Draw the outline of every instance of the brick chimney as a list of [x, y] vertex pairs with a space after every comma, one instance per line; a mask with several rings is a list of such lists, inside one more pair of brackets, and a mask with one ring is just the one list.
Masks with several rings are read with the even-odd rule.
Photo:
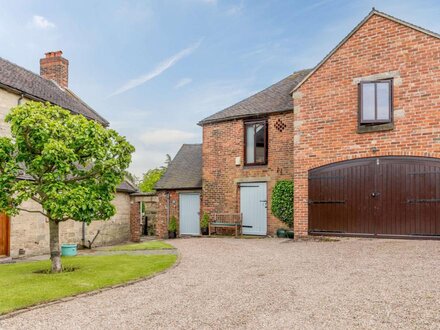
[[55, 81], [57, 84], [63, 88], [68, 88], [68, 69], [69, 61], [62, 57], [62, 51], [54, 51], [52, 52], [45, 53], [45, 58], [40, 59], [40, 75], [45, 78]]

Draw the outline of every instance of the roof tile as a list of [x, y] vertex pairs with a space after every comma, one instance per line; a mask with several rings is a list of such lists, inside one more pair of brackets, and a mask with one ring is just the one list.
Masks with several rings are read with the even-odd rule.
[[312, 70], [303, 70], [296, 72], [267, 88], [229, 107], [206, 118], [199, 122], [199, 125], [201, 125], [235, 119], [248, 117], [270, 113], [273, 113], [285, 111], [293, 109], [293, 103], [290, 94], [291, 90]]
[[167, 170], [160, 180], [156, 183], [155, 190], [187, 189], [202, 188], [202, 144], [184, 144], [169, 165]]
[[85, 117], [99, 122], [106, 126], [109, 124], [107, 120], [102, 117], [71, 91], [67, 89], [63, 89], [53, 81], [44, 78], [32, 72], [6, 60], [0, 57], [0, 84], [6, 87], [23, 93], [32, 98], [42, 101], [48, 101], [59, 106], [71, 111], [71, 112], [85, 116]]

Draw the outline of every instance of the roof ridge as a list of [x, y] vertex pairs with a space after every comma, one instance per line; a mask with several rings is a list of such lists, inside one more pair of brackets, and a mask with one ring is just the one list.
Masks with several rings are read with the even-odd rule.
[[62, 87], [54, 81], [44, 77], [7, 59], [0, 57], [0, 74], [1, 84], [5, 88], [9, 88], [16, 93], [25, 95], [27, 98], [38, 101], [52, 103], [70, 111], [76, 114], [80, 114], [89, 119], [97, 121], [105, 126], [109, 126], [109, 122], [95, 110], [86, 103], [70, 89]]
[[383, 12], [377, 10], [373, 7], [371, 11], [333, 48], [312, 70], [309, 74], [305, 76], [303, 80], [298, 83], [292, 90], [289, 94], [293, 93], [315, 73], [331, 56], [351, 38], [370, 18], [375, 15], [388, 19], [398, 24], [400, 24], [424, 34], [440, 39], [440, 34], [433, 32], [429, 30], [390, 15]]
[[381, 11], [377, 10], [373, 7], [372, 12], [371, 10], [370, 14], [376, 14], [385, 18], [387, 18], [401, 24], [416, 30], [422, 33], [424, 33], [436, 38], [440, 39], [440, 34], [428, 29], [412, 23], [402, 19], [396, 17]]
[[[198, 125], [203, 125], [203, 124], [211, 122], [213, 119], [208, 119], [215, 115], [244, 103], [253, 98], [266, 92], [280, 84], [289, 79], [291, 79], [304, 73], [305, 72], [312, 70], [313, 69], [303, 69], [295, 71], [287, 76], [286, 76], [280, 80], [275, 82], [269, 86], [257, 92], [252, 94], [245, 98], [219, 111], [218, 111], [211, 115], [205, 118], [198, 122]], [[290, 109], [280, 109], [280, 111], [285, 111]], [[285, 95], [288, 95], [288, 91], [287, 94]], [[216, 122], [217, 120], [214, 119]], [[225, 119], [227, 118], [222, 118]]]
[[65, 88], [65, 92], [66, 91], [74, 97], [82, 104], [86, 107], [96, 115], [100, 118], [101, 118], [103, 122], [107, 123], [109, 125], [110, 123], [96, 111], [91, 107], [84, 101], [74, 92], [70, 89], [69, 88]]
[[48, 79], [26, 68], [11, 61], [2, 57], [0, 57], [0, 59], [27, 72], [33, 75], [39, 79], [43, 81], [49, 82], [62, 90], [64, 90], [64, 88], [59, 85], [54, 81], [50, 79]]

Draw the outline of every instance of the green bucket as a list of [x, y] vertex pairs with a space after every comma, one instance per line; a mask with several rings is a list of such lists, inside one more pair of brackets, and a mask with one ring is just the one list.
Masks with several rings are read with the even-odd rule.
[[76, 256], [77, 254], [77, 245], [75, 244], [62, 244], [61, 247], [61, 255], [64, 256]]

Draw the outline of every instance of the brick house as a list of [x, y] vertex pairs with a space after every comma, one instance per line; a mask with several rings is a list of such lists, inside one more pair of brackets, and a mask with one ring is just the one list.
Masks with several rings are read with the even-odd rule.
[[242, 101], [199, 122], [203, 129], [203, 189], [202, 210], [210, 214], [215, 213], [243, 213], [243, 233], [255, 235], [273, 235], [277, 229], [284, 226], [270, 211], [272, 190], [277, 180], [292, 179], [293, 175], [293, 105], [289, 92], [308, 74], [310, 70], [302, 70], [291, 75], [260, 92]]
[[203, 126], [201, 211], [210, 213], [225, 212], [244, 212], [244, 221], [251, 229], [244, 228], [244, 233], [260, 235], [272, 235], [281, 224], [270, 212], [271, 191], [278, 179], [293, 179], [295, 186], [294, 211], [294, 235], [324, 234], [410, 237], [440, 237], [440, 130], [437, 126], [440, 120], [440, 35], [377, 11], [373, 11], [312, 70], [299, 71], [271, 87], [205, 119], [198, 124]]
[[295, 204], [294, 219], [295, 234], [322, 233], [386, 236], [413, 236], [438, 237], [440, 233], [440, 123], [440, 35], [413, 25], [374, 10], [293, 89], [294, 109], [294, 162]]
[[[283, 224], [270, 213], [271, 192], [276, 182], [283, 179], [293, 179], [293, 107], [290, 92], [311, 70], [302, 70], [291, 75], [260, 92], [199, 122], [203, 129], [203, 144], [198, 146], [198, 154], [187, 157], [188, 161], [182, 161], [181, 152], [188, 153], [184, 145], [171, 164], [164, 177], [155, 188], [159, 190], [159, 211], [157, 232], [160, 237], [166, 237], [166, 224], [170, 214], [182, 218], [181, 212], [190, 213], [186, 209], [186, 205], [179, 204], [180, 194], [176, 192], [191, 189], [201, 191], [201, 211], [211, 214], [216, 213], [243, 213], [243, 233], [257, 235], [273, 235]], [[192, 168], [191, 159], [198, 159], [195, 163], [198, 176], [196, 188], [178, 181], [179, 176], [185, 177], [188, 170]], [[180, 219], [180, 226], [197, 228], [187, 234], [200, 234], [199, 228], [192, 224], [199, 223], [199, 214], [192, 218]], [[169, 181], [173, 178], [171, 186], [163, 184]]]
[[[0, 57], [0, 136], [10, 136], [10, 128], [4, 119], [11, 108], [29, 100], [47, 102], [61, 106], [75, 114], [80, 114], [91, 120], [96, 120], [104, 126], [109, 126], [108, 122], [71, 91], [68, 87], [68, 60], [63, 57], [61, 51], [46, 53], [46, 57], [40, 60], [40, 76]], [[138, 211], [138, 204], [133, 202], [131, 195], [138, 189], [126, 180], [118, 187], [114, 203], [117, 209], [117, 214], [111, 219], [107, 221], [97, 221], [87, 226], [75, 221], [65, 221], [60, 226], [60, 238], [63, 243], [89, 244], [86, 242], [93, 239], [99, 233], [95, 241], [95, 245], [111, 244], [129, 240], [131, 236], [130, 217], [136, 216]], [[49, 227], [46, 219], [39, 214], [22, 212], [11, 219], [0, 213], [0, 259], [5, 256], [16, 257], [20, 255], [33, 255], [49, 253]], [[27, 201], [25, 207], [37, 210], [39, 206], [34, 201]]]

